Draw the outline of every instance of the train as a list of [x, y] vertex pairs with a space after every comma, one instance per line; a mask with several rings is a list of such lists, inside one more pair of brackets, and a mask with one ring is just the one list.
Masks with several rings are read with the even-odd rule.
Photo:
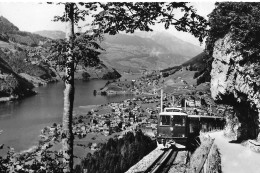
[[225, 120], [223, 117], [211, 116], [193, 115], [189, 115], [181, 110], [183, 108], [173, 107], [171, 108], [165, 108], [163, 112], [159, 113], [158, 118], [157, 131], [156, 138], [158, 145], [162, 146], [167, 148], [174, 145], [185, 149], [197, 147], [201, 144], [198, 137], [201, 131], [205, 132], [206, 131], [210, 131], [216, 129], [224, 129]]

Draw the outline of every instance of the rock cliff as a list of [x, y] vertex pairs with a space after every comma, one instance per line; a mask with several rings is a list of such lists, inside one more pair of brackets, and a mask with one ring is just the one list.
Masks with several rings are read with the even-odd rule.
[[250, 139], [258, 138], [260, 141], [259, 128], [260, 98], [260, 62], [249, 62], [245, 63], [245, 58], [239, 52], [234, 50], [235, 43], [231, 41], [231, 34], [229, 33], [224, 36], [225, 37], [219, 39], [215, 42], [212, 54], [213, 58], [211, 74], [211, 93], [214, 100], [219, 103], [228, 104], [233, 106], [237, 116], [240, 123], [237, 133], [237, 139], [242, 140], [252, 138]]

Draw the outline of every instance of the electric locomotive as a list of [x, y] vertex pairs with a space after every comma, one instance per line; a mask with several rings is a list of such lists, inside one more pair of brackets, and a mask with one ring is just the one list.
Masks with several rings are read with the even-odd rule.
[[224, 129], [225, 120], [223, 117], [213, 116], [191, 115], [189, 115], [182, 111], [182, 108], [171, 107], [173, 108], [165, 108], [163, 112], [159, 113], [158, 119], [157, 130], [157, 141], [159, 145], [164, 147], [168, 147], [172, 145], [175, 145], [182, 148], [192, 148], [197, 147], [200, 143], [198, 138], [200, 131], [204, 131], [204, 132], [216, 129]]
[[167, 110], [166, 108], [164, 112], [159, 113], [159, 116], [157, 128], [157, 141], [159, 144], [163, 144], [163, 146], [174, 145], [179, 144], [185, 146], [187, 145], [188, 137], [188, 125], [187, 127], [188, 115], [180, 110], [182, 109], [180, 108], [172, 108]]

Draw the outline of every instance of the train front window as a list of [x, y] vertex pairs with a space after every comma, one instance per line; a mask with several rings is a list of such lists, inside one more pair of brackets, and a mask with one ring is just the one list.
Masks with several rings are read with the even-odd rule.
[[185, 126], [185, 117], [181, 116], [174, 116], [172, 122], [173, 120], [173, 125], [176, 126]]
[[170, 125], [170, 116], [164, 115], [161, 116], [160, 125]]
[[177, 109], [166, 109], [166, 112], [181, 112], [181, 110]]

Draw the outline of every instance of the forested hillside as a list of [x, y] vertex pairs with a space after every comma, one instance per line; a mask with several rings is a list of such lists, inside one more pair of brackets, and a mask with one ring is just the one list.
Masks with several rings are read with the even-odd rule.
[[3, 60], [7, 58], [3, 51], [1, 49], [0, 52], [0, 94], [0, 98], [3, 97], [10, 97], [8, 96], [17, 97], [21, 97], [34, 94], [33, 90], [32, 92], [33, 85], [23, 78], [18, 75], [18, 74], [14, 72], [7, 62]]
[[100, 150], [96, 151], [93, 155], [89, 153], [82, 161], [81, 165], [77, 165], [75, 169], [75, 173], [81, 173], [83, 169], [93, 173], [121, 173], [127, 171], [130, 167], [136, 163], [150, 152], [156, 148], [156, 142], [151, 140], [150, 137], [144, 135], [141, 131], [137, 131], [136, 134], [129, 132], [121, 138], [110, 138], [107, 143], [103, 144]]
[[49, 65], [43, 61], [44, 55], [43, 51], [48, 41], [48, 39], [39, 35], [26, 32], [19, 31], [19, 29], [5, 18], [2, 15], [0, 18], [0, 52], [1, 64], [0, 68], [1, 76], [0, 80], [1, 82], [1, 97], [7, 97], [11, 96], [17, 98], [33, 93], [32, 90], [33, 86], [43, 85], [56, 80], [56, 75]]

